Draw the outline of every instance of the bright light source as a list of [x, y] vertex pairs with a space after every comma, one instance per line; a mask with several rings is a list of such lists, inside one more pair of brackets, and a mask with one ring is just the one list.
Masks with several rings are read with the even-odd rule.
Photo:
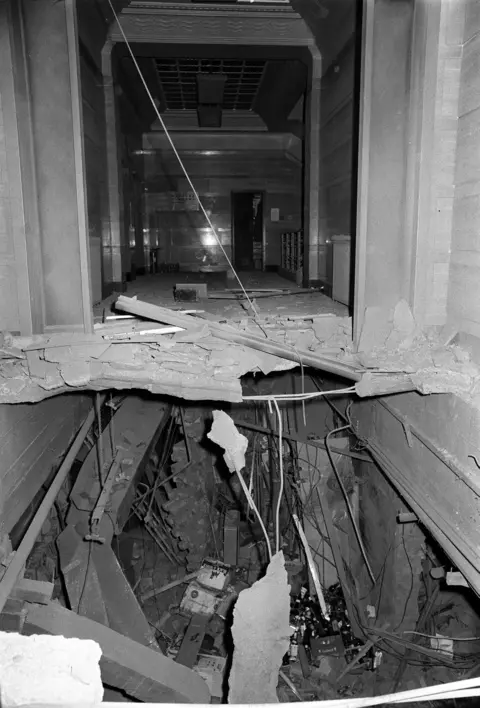
[[202, 244], [207, 247], [215, 246], [217, 244], [216, 239], [212, 231], [209, 229], [201, 236]]

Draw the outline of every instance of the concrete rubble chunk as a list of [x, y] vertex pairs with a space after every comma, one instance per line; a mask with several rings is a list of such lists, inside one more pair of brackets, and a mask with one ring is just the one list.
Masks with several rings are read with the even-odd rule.
[[393, 328], [386, 341], [386, 347], [389, 351], [398, 349], [405, 350], [411, 348], [416, 341], [424, 338], [421, 331], [418, 326], [408, 303], [402, 298], [395, 306], [393, 314]]
[[213, 411], [213, 422], [211, 430], [207, 435], [208, 438], [220, 446], [225, 450], [224, 458], [229, 470], [232, 472], [236, 471], [239, 472], [245, 467], [245, 455], [248, 445], [248, 439], [243, 435], [238, 432], [233, 421], [225, 412], [224, 411]]
[[251, 704], [278, 703], [276, 689], [282, 660], [289, 646], [290, 628], [289, 624], [290, 602], [290, 589], [283, 553], [279, 552], [272, 559], [267, 569], [266, 575], [251, 587], [241, 592], [235, 606], [232, 633], [234, 644], [233, 662], [229, 680], [229, 694], [228, 699], [230, 704]]
[[44, 635], [25, 636], [14, 633], [0, 632], [0, 702], [3, 707], [39, 704], [78, 705], [92, 705], [101, 703], [103, 698], [103, 688], [99, 664], [101, 653], [100, 647], [95, 641]]

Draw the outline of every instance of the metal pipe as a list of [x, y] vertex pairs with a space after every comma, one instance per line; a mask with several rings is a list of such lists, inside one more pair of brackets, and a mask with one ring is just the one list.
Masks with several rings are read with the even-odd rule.
[[0, 582], [0, 613], [2, 610], [13, 589], [30, 553], [59, 491], [96, 417], [95, 407], [93, 407], [76, 436], [55, 477], [37, 511], [26, 533], [17, 549]]

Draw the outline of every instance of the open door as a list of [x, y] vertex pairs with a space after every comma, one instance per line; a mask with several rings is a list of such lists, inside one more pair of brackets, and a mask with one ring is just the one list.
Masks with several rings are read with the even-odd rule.
[[264, 195], [260, 192], [232, 192], [232, 224], [233, 246], [233, 262], [237, 270], [263, 270], [263, 211]]

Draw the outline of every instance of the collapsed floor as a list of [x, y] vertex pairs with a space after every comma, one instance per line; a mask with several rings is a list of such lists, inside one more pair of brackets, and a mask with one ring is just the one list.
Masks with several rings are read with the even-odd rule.
[[[431, 685], [480, 674], [480, 618], [477, 598], [464, 586], [440, 548], [431, 540], [373, 462], [350, 422], [350, 399], [346, 396], [319, 403], [282, 405], [277, 412], [262, 401], [214, 406], [228, 413], [248, 442], [241, 477], [225, 464], [222, 449], [207, 436], [212, 427], [212, 406], [137, 395], [124, 397], [110, 393], [97, 400], [97, 418], [43, 525], [35, 544], [1, 614], [1, 630], [92, 637], [104, 651], [101, 666], [106, 700], [205, 702], [205, 694], [218, 703], [226, 702], [232, 678], [234, 608], [243, 594], [266, 575], [269, 544], [275, 552], [277, 531], [289, 584], [289, 638], [282, 652], [281, 667], [269, 668], [279, 702], [374, 695]], [[257, 637], [259, 624], [253, 621], [235, 634], [235, 649], [253, 657], [263, 685], [266, 679], [259, 669], [270, 636]], [[244, 390], [253, 395], [298, 389], [298, 378], [285, 374], [244, 382]], [[12, 550], [18, 550], [41, 501], [42, 491], [3, 544], [3, 567], [8, 567]], [[271, 591], [252, 601], [262, 615], [275, 610]], [[261, 518], [245, 496], [244, 481]], [[255, 690], [255, 674], [248, 677], [249, 690]], [[186, 672], [176, 675], [171, 666], [184, 667]], [[281, 580], [275, 582], [280, 595]]]
[[[72, 332], [48, 333], [26, 337], [7, 332], [0, 333], [0, 403], [37, 402], [64, 392], [142, 389], [156, 394], [177, 396], [196, 401], [213, 400], [238, 402], [242, 400], [242, 377], [250, 373], [268, 374], [300, 367], [311, 367], [339, 378], [360, 397], [380, 396], [406, 391], [417, 391], [421, 393], [451, 393], [480, 409], [480, 368], [474, 363], [470, 351], [462, 346], [457, 332], [453, 328], [419, 327], [406, 301], [400, 301], [393, 307], [371, 307], [366, 310], [361, 335], [353, 341], [352, 320], [344, 306], [334, 302], [315, 288], [302, 289], [274, 274], [259, 273], [246, 279], [248, 292], [229, 287], [228, 273], [164, 275], [147, 276], [131, 289], [128, 296], [115, 294], [97, 308], [93, 333]], [[219, 291], [219, 278], [227, 287]]]

